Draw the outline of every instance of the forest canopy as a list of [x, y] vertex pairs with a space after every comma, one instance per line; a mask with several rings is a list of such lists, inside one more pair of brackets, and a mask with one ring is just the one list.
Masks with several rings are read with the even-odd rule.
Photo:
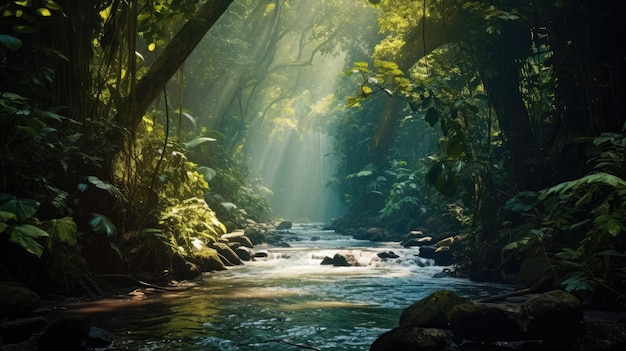
[[[257, 0], [141, 0], [128, 2], [116, 0], [25, 0], [3, 2], [0, 20], [0, 276], [38, 287], [75, 292], [97, 288], [97, 274], [119, 272], [159, 276], [177, 257], [199, 264], [207, 251], [194, 250], [194, 242], [212, 243], [229, 230], [272, 219], [272, 196], [290, 197], [274, 185], [302, 176], [266, 160], [258, 150], [275, 142], [295, 146], [313, 131], [331, 139], [335, 173], [326, 181], [346, 210], [332, 222], [338, 232], [360, 227], [382, 227], [400, 235], [417, 228], [444, 231], [464, 239], [454, 264], [473, 279], [495, 281], [530, 258], [541, 258], [566, 290], [624, 298], [626, 210], [625, 48], [616, 39], [624, 30], [625, 5], [620, 1], [382, 0]], [[269, 165], [285, 173], [268, 187]]]

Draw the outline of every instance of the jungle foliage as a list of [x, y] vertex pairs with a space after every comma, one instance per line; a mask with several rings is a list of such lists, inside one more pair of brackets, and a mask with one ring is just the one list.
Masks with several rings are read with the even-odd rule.
[[[247, 168], [256, 143], [313, 128], [326, 129], [334, 139], [338, 169], [330, 184], [341, 196], [348, 212], [337, 223], [386, 227], [400, 234], [417, 227], [467, 235], [457, 268], [477, 280], [499, 280], [504, 272], [530, 258], [543, 257], [566, 290], [605, 296], [624, 304], [626, 189], [624, 46], [614, 40], [624, 29], [624, 5], [618, 1], [389, 0], [371, 1], [321, 1], [312, 12], [309, 0], [231, 1], [22, 0], [2, 2], [0, 12], [0, 277], [20, 280], [36, 288], [50, 288], [53, 281], [65, 292], [98, 291], [97, 273], [141, 271], [153, 277], [162, 275], [175, 255], [194, 262], [194, 245], [211, 243], [225, 231], [225, 222], [241, 227], [247, 220], [266, 221], [272, 214], [267, 199], [273, 193]], [[327, 83], [321, 72], [298, 74], [322, 56], [348, 63], [338, 85], [316, 91], [308, 87]]]
[[[456, 209], [455, 221], [464, 228], [451, 230], [451, 235], [468, 233], [463, 252], [457, 257], [458, 269], [469, 273], [473, 279], [498, 281], [509, 272], [516, 272], [522, 262], [533, 257], [545, 258], [565, 290], [606, 298], [624, 305], [625, 259], [624, 183], [625, 83], [623, 77], [625, 49], [611, 38], [625, 28], [620, 18], [626, 11], [622, 3], [607, 1], [405, 1], [369, 1], [380, 10], [379, 28], [387, 36], [377, 44], [370, 59], [357, 62], [347, 72], [356, 88], [345, 100], [353, 109], [337, 120], [336, 139], [350, 137], [351, 141], [337, 143], [343, 157], [337, 176], [339, 189], [346, 196], [351, 218], [370, 219], [370, 225], [386, 226], [390, 211], [407, 226], [432, 229], [433, 217], [442, 219]], [[395, 150], [416, 150], [416, 139], [431, 144], [422, 155], [397, 154]], [[419, 131], [407, 128], [412, 120], [421, 120]], [[429, 189], [437, 190], [437, 198]]]

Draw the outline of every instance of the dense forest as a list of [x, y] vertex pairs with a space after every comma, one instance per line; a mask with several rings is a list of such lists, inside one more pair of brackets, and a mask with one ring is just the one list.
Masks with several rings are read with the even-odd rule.
[[53, 289], [67, 294], [97, 292], [100, 274], [119, 273], [159, 278], [178, 260], [198, 264], [211, 253], [204, 245], [233, 229], [274, 219], [270, 199], [274, 191], [257, 172], [260, 145], [278, 141], [296, 143], [312, 130], [330, 136], [336, 168], [327, 185], [339, 196], [345, 211], [331, 223], [339, 231], [375, 227], [403, 235], [416, 228], [437, 229], [454, 233], [462, 249], [455, 253], [455, 270], [476, 280], [497, 281], [529, 259], [540, 259], [544, 268], [567, 291], [595, 295], [623, 305], [626, 291], [626, 49], [618, 38], [625, 30], [626, 3], [612, 0], [533, 1], [395, 0], [206, 0], [26, 0], [1, 2], [0, 29], [0, 280], [17, 280], [38, 291]]

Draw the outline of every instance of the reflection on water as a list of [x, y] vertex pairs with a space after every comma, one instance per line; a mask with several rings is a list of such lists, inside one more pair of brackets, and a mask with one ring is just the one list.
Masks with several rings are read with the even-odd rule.
[[[111, 350], [241, 350], [297, 350], [297, 347], [279, 341], [313, 347], [322, 350], [367, 350], [377, 336], [397, 325], [402, 310], [415, 301], [439, 289], [445, 288], [454, 290], [462, 296], [476, 298], [509, 289], [505, 287], [491, 284], [481, 284], [455, 278], [430, 278], [442, 268], [431, 266], [429, 261], [416, 257], [417, 249], [405, 249], [394, 243], [373, 243], [355, 240], [313, 227], [294, 227], [290, 248], [262, 247], [271, 253], [267, 260], [255, 261], [220, 272], [206, 274], [197, 288], [151, 298], [124, 308], [122, 313], [116, 312], [103, 313], [95, 318], [94, 323], [107, 329], [117, 337]], [[336, 267], [320, 265], [321, 259], [339, 252], [353, 254], [362, 266], [356, 267]], [[376, 253], [391, 250], [401, 257], [393, 260], [381, 260]]]

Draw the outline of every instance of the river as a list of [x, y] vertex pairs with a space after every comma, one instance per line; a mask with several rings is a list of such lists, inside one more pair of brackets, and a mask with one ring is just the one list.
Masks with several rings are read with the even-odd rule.
[[[295, 344], [321, 350], [362, 351], [367, 350], [376, 337], [397, 325], [402, 310], [415, 301], [439, 289], [450, 289], [465, 297], [474, 298], [510, 291], [510, 287], [493, 284], [476, 283], [462, 278], [433, 278], [443, 267], [433, 266], [432, 261], [417, 257], [418, 248], [403, 248], [397, 243], [377, 243], [353, 239], [324, 229], [320, 224], [297, 224], [286, 234], [290, 247], [257, 246], [254, 251], [267, 250], [268, 258], [247, 262], [241, 266], [230, 267], [227, 271], [206, 273], [196, 288], [178, 292], [170, 292], [147, 298], [131, 301], [123, 309], [113, 308], [103, 313], [103, 304], [92, 316], [95, 325], [100, 325], [115, 336], [114, 344], [107, 350], [193, 350], [214, 351], [303, 350]], [[360, 267], [338, 267], [319, 265], [325, 256], [333, 257], [337, 253], [351, 253], [358, 259]], [[384, 251], [392, 251], [400, 257], [396, 259], [381, 260], [376, 254]]]

